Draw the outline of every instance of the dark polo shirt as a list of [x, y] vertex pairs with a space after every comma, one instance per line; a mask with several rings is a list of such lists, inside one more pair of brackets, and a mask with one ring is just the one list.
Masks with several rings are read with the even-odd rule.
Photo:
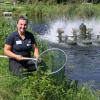
[[12, 46], [12, 52], [17, 53], [15, 54], [21, 55], [26, 57], [30, 57], [32, 48], [32, 44], [36, 44], [33, 34], [27, 31], [25, 33], [25, 39], [23, 40], [21, 39], [18, 33], [19, 32], [14, 32], [9, 35], [6, 40], [6, 44], [7, 44]]

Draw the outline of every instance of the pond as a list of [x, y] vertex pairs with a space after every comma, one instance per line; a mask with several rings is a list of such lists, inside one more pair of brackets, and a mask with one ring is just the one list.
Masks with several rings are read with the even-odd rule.
[[85, 46], [77, 46], [79, 45], [73, 46], [67, 46], [67, 45], [62, 43], [58, 43], [58, 41], [57, 34], [58, 36], [57, 29], [59, 28], [63, 28], [64, 30], [64, 35], [71, 35], [72, 33], [72, 29], [74, 28], [78, 29], [80, 24], [83, 23], [89, 28], [93, 28], [92, 33], [94, 37], [98, 34], [99, 36], [100, 32], [99, 30], [100, 28], [100, 21], [92, 19], [90, 20], [72, 20], [56, 19], [57, 20], [50, 21], [46, 23], [41, 23], [33, 24], [32, 29], [33, 27], [33, 31], [35, 31], [39, 33], [41, 38], [44, 39], [49, 40], [47, 41], [52, 42], [52, 46], [54, 47], [58, 47], [66, 52], [68, 58], [67, 65], [65, 67], [65, 75], [69, 77], [69, 78], [74, 80], [78, 80], [79, 83], [84, 83], [88, 82], [88, 84], [92, 87], [96, 89], [100, 89], [100, 45], [96, 46], [89, 46], [83, 47]]

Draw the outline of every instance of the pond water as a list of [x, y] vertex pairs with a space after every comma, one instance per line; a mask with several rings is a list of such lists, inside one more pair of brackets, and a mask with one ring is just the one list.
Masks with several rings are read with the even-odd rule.
[[100, 47], [79, 47], [75, 46], [77, 47], [72, 47], [68, 49], [65, 50], [68, 56], [68, 60], [67, 65], [65, 69], [66, 69], [65, 74], [66, 75], [71, 79], [77, 80], [81, 83], [88, 82], [91, 86], [92, 87], [96, 87], [94, 88], [100, 89]]
[[[57, 31], [58, 28], [63, 28], [64, 30], [64, 35], [71, 35], [72, 33], [72, 29], [74, 28], [78, 29], [80, 24], [83, 23], [89, 28], [93, 28], [92, 35], [93, 33], [94, 37], [98, 34], [99, 36], [100, 32], [99, 30], [100, 28], [100, 21], [94, 20], [95, 19], [89, 20], [73, 20], [65, 20], [60, 19], [52, 21], [51, 21], [47, 23], [41, 23], [43, 24], [37, 23], [38, 24], [33, 24], [32, 29], [33, 27], [33, 31], [35, 31], [39, 33], [41, 38], [44, 39], [48, 40], [48, 41], [52, 42], [52, 46], [55, 47], [59, 47], [59, 48], [64, 50], [68, 56], [67, 66], [66, 64], [65, 69], [65, 75], [69, 77], [71, 79], [78, 80], [80, 84], [81, 83], [88, 82], [92, 88], [100, 89], [100, 46], [90, 46], [86, 47], [78, 46], [61, 46], [62, 44], [59, 45], [57, 37], [58, 34]], [[56, 45], [53, 45], [53, 43], [55, 44], [56, 42]], [[64, 45], [66, 45], [65, 43]]]

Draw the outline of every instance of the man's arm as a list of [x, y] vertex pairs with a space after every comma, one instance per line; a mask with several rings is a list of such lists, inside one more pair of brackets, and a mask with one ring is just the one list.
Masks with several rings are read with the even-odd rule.
[[4, 49], [4, 54], [9, 57], [12, 58], [13, 58], [19, 61], [22, 60], [23, 60], [24, 57], [20, 55], [18, 55], [12, 52], [12, 46], [7, 44], [5, 44]]
[[37, 58], [38, 60], [39, 55], [39, 51], [37, 46], [34, 44], [32, 45], [34, 46], [32, 46], [34, 50], [34, 54], [33, 52], [35, 58]]

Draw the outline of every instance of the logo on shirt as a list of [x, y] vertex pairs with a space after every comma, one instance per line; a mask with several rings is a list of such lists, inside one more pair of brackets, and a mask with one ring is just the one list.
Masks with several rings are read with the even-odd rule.
[[27, 44], [27, 46], [31, 46], [31, 40], [29, 40]]

